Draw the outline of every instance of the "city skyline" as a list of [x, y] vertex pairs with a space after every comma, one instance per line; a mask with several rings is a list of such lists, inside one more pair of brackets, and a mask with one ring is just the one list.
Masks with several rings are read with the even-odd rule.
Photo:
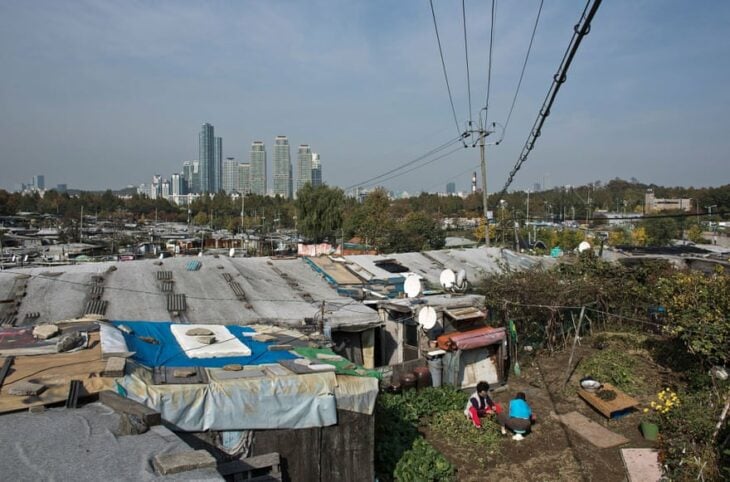
[[[216, 7], [188, 2], [135, 3], [39, 0], [32, 2], [4, 2], [0, 7], [0, 51], [5, 67], [0, 83], [0, 171], [0, 188], [10, 189], [41, 171], [49, 185], [62, 184], [95, 191], [148, 181], [151, 171], [175, 173], [181, 160], [196, 158], [199, 119], [214, 119], [216, 137], [228, 139], [223, 155], [246, 160], [251, 139], [240, 133], [256, 133], [257, 139], [271, 139], [283, 132], [326, 153], [328, 184], [346, 187], [412, 160], [456, 135], [428, 5], [421, 2], [337, 2], [318, 1], [303, 6], [292, 2], [232, 3]], [[722, 32], [730, 17], [730, 3], [711, 1], [698, 8], [685, 2], [616, 2], [604, 2], [582, 44], [537, 145], [516, 178], [514, 189], [525, 189], [548, 173], [562, 184], [583, 184], [597, 179], [636, 178], [664, 185], [718, 185], [730, 178], [727, 156], [730, 141], [724, 133], [724, 107], [730, 100], [725, 86], [730, 78], [730, 42]], [[516, 160], [567, 45], [581, 10], [572, 1], [545, 4], [512, 119], [500, 146], [488, 146], [489, 192], [500, 189]], [[490, 118], [504, 125], [510, 108], [539, 2], [501, 5], [496, 19]], [[434, 2], [460, 129], [469, 119], [461, 18], [443, 2]], [[428, 191], [442, 189], [447, 179], [478, 164], [478, 149], [463, 149], [442, 160], [383, 183], [388, 190]], [[474, 112], [483, 104], [487, 75], [489, 35], [489, 5], [467, 3]]]

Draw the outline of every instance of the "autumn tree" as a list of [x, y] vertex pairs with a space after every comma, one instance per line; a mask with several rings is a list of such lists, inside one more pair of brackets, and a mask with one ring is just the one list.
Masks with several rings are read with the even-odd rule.
[[298, 230], [306, 237], [318, 243], [328, 238], [333, 241], [337, 232], [342, 226], [343, 217], [344, 193], [340, 188], [331, 188], [326, 185], [314, 187], [308, 182], [298, 191], [296, 203]]

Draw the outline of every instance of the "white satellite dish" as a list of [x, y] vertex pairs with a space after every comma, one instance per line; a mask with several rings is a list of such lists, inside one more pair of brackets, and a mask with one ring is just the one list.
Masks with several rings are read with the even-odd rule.
[[229, 252], [229, 257], [234, 257], [235, 255], [235, 248], [231, 248]]
[[23, 259], [23, 262], [26, 263], [27, 263], [27, 262], [29, 258], [30, 257], [26, 254]]
[[413, 298], [419, 296], [421, 292], [422, 288], [420, 280], [417, 275], [410, 274], [406, 276], [404, 283], [404, 292], [408, 298]]
[[425, 330], [429, 330], [433, 328], [436, 324], [437, 320], [437, 314], [434, 308], [430, 306], [425, 306], [418, 312], [417, 321], [420, 326]]
[[160, 259], [164, 259], [164, 254], [162, 253], [161, 252], [158, 258]]
[[591, 245], [587, 242], [586, 241], [582, 241], [578, 246], [578, 248], [577, 248], [579, 253], [582, 253], [586, 251], [591, 249]]
[[467, 274], [465, 270], [461, 269], [459, 271], [456, 276], [456, 280], [455, 287], [459, 290], [464, 290], [468, 287]]
[[203, 252], [201, 250], [198, 255], [198, 257], [202, 257], [203, 256]]
[[15, 253], [12, 257], [11, 261], [14, 263], [16, 262], [16, 257]]
[[456, 275], [452, 270], [447, 268], [442, 271], [440, 275], [440, 283], [442, 287], [446, 290], [448, 290], [452, 288], [456, 280]]

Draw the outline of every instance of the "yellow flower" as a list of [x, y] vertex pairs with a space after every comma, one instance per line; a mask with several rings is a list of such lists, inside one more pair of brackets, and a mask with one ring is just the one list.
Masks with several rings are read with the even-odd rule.
[[652, 401], [650, 404], [651, 407], [653, 408], [657, 408], [657, 406], [656, 402]]
[[643, 411], [644, 413], [648, 413], [649, 411], [649, 409], [648, 408], [644, 408]]

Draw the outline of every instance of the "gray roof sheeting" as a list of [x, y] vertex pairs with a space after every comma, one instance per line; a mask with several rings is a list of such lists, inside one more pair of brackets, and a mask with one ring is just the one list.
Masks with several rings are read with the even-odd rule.
[[[348, 329], [355, 330], [378, 324], [378, 316], [375, 311], [348, 297], [338, 295], [327, 282], [301, 259], [271, 260], [267, 258], [217, 258], [205, 256], [193, 258], [203, 263], [199, 271], [187, 271], [186, 265], [193, 257], [166, 258], [161, 265], [155, 260], [61, 266], [52, 268], [34, 268], [0, 272], [0, 289], [9, 292], [12, 288], [16, 274], [29, 274], [28, 293], [20, 306], [19, 321], [28, 312], [41, 312], [40, 317], [33, 321], [37, 324], [75, 318], [82, 314], [92, 283], [92, 276], [102, 274], [104, 278], [102, 299], [108, 301], [105, 317], [109, 319], [133, 320], [169, 321], [171, 316], [167, 309], [167, 293], [163, 292], [156, 273], [162, 270], [172, 272], [175, 294], [185, 294], [187, 308], [183, 318], [190, 323], [226, 323], [230, 324], [281, 323], [293, 326], [301, 325], [305, 317], [313, 317], [320, 312], [322, 300], [326, 301], [326, 317], [335, 329]], [[240, 300], [222, 274], [229, 273], [231, 280], [239, 283], [245, 294], [245, 300]], [[49, 271], [62, 272], [59, 276], [45, 278], [41, 274]]]

